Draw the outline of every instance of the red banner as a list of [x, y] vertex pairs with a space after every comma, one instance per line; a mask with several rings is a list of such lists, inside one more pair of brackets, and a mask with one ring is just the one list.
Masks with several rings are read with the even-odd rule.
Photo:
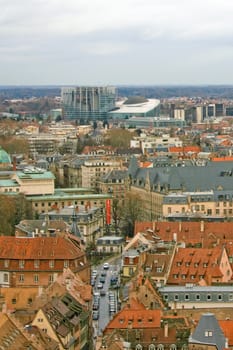
[[106, 201], [106, 224], [109, 225], [111, 224], [111, 200], [109, 199], [107, 200]]

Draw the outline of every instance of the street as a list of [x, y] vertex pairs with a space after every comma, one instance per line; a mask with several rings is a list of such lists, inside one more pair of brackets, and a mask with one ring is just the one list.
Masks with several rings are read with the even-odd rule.
[[92, 270], [92, 277], [93, 279], [93, 274], [96, 275], [95, 279], [93, 283], [93, 296], [94, 294], [93, 303], [93, 307], [99, 311], [93, 311], [93, 321], [94, 335], [101, 335], [103, 330], [117, 311], [118, 309], [118, 289], [112, 289], [113, 276], [118, 282], [120, 277], [119, 275], [120, 269], [118, 260], [116, 264], [111, 264], [104, 266], [104, 264]]

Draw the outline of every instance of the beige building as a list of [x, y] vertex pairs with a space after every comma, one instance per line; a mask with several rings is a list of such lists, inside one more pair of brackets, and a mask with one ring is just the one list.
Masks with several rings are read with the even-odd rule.
[[123, 167], [121, 161], [116, 161], [118, 160], [110, 161], [111, 160], [106, 161], [101, 159], [100, 160], [86, 161], [84, 163], [81, 167], [82, 171], [82, 187], [89, 187], [96, 188], [98, 185], [98, 181], [105, 175], [109, 172], [113, 170], [119, 170], [123, 169]]
[[54, 194], [54, 183], [55, 177], [50, 171], [46, 171], [42, 169], [34, 167], [28, 167], [21, 171], [14, 171], [4, 172], [0, 174], [0, 192], [7, 193], [22, 193], [26, 195], [37, 195]]

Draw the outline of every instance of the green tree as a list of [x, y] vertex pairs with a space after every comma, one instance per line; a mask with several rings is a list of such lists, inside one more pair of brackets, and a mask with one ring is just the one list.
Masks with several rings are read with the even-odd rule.
[[9, 195], [2, 194], [1, 196], [0, 194], [0, 217], [1, 223], [0, 234], [7, 235], [14, 235], [15, 229], [15, 225], [19, 223], [21, 220], [26, 219], [32, 219], [32, 211], [30, 203], [28, 202], [27, 201], [23, 194], [9, 196]]
[[143, 216], [143, 207], [141, 197], [135, 194], [129, 193], [126, 196], [123, 204], [120, 211], [121, 216], [120, 217], [121, 223], [121, 227], [124, 234], [126, 236], [132, 237], [134, 234], [134, 230], [135, 222], [138, 221], [142, 220]]
[[104, 143], [107, 145], [111, 145], [112, 147], [123, 148], [129, 148], [130, 144], [130, 141], [135, 134], [125, 129], [109, 129], [105, 137]]

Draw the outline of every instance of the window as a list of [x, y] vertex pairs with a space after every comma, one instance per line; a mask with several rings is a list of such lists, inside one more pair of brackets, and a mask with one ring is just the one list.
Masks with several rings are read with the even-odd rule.
[[233, 299], [233, 294], [229, 294], [229, 300], [232, 301]]
[[34, 283], [38, 283], [39, 281], [39, 275], [34, 275]]
[[218, 209], [216, 209], [216, 214], [219, 215], [220, 214], [220, 210]]
[[67, 268], [69, 267], [69, 260], [64, 260], [64, 267]]
[[189, 299], [189, 295], [187, 294], [185, 294], [185, 301], [188, 301]]
[[20, 274], [19, 277], [19, 282], [22, 282], [20, 283], [24, 282], [24, 274]]
[[19, 268], [24, 268], [24, 264], [25, 264], [24, 260], [19, 260]]
[[4, 267], [7, 268], [9, 267], [9, 260], [5, 259], [7, 260], [4, 260]]
[[196, 296], [196, 300], [200, 300], [200, 295], [198, 293]]
[[205, 337], [212, 337], [213, 333], [214, 332], [208, 330], [206, 331], [205, 332]]
[[50, 260], [49, 262], [49, 266], [50, 268], [54, 268], [54, 260]]
[[218, 296], [218, 300], [221, 301], [222, 301], [222, 295], [220, 293]]
[[131, 256], [129, 259], [129, 264], [134, 264], [134, 260]]
[[34, 260], [34, 268], [39, 268], [40, 262], [39, 260]]
[[9, 277], [7, 273], [4, 273], [3, 278], [4, 283], [7, 283], [9, 281]]
[[174, 298], [175, 301], [178, 301], [179, 299], [179, 295], [175, 295]]
[[49, 275], [49, 281], [50, 283], [54, 282], [54, 276], [53, 275]]
[[12, 300], [12, 304], [16, 304], [17, 301], [16, 298], [13, 298]]
[[210, 294], [208, 294], [207, 297], [207, 301], [210, 301], [212, 299]]

